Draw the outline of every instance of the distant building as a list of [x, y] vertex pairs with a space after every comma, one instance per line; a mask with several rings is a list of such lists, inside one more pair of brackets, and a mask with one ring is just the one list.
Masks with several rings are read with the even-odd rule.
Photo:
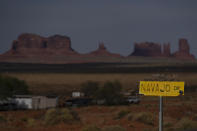
[[58, 98], [54, 96], [40, 96], [24, 95], [18, 95], [14, 96], [13, 100], [16, 104], [18, 109], [44, 109], [57, 107], [58, 102]]
[[84, 97], [84, 93], [80, 92], [72, 92], [72, 96], [73, 98]]

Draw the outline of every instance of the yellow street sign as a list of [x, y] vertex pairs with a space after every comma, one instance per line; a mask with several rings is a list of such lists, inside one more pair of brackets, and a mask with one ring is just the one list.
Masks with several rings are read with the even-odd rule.
[[174, 82], [168, 81], [140, 81], [139, 94], [143, 94], [149, 96], [175, 96], [184, 95], [184, 82], [178, 82], [172, 81]]

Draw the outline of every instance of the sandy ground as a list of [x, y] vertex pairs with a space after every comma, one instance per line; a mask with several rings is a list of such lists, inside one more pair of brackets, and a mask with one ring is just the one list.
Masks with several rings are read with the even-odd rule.
[[[80, 118], [80, 121], [76, 121], [69, 123], [59, 123], [55, 125], [43, 125], [43, 118], [46, 110], [41, 110], [33, 111], [35, 110], [17, 111], [0, 111], [0, 115], [5, 117], [7, 120], [7, 122], [0, 122], [1, 131], [6, 130], [4, 131], [11, 130], [16, 131], [16, 130], [20, 131], [24, 130], [25, 131], [29, 130], [36, 131], [63, 131], [61, 130], [68, 131], [80, 131], [89, 126], [94, 125], [100, 128], [103, 128], [107, 126], [113, 126], [117, 125], [122, 127], [128, 131], [136, 131], [153, 130], [153, 131], [158, 129], [158, 124], [159, 98], [155, 97], [141, 97], [141, 103], [137, 105], [133, 104], [128, 106], [97, 106], [77, 107], [73, 107], [70, 109], [76, 111]], [[191, 127], [192, 124], [197, 125], [197, 121], [195, 118], [197, 115], [197, 111], [196, 94], [194, 94], [183, 96], [185, 97], [168, 98], [164, 98], [163, 103], [164, 101], [164, 128], [166, 131], [172, 129], [172, 128], [177, 129], [177, 128], [184, 129], [183, 125], [186, 123], [179, 124], [182, 119], [187, 119], [192, 121]], [[147, 113], [151, 114], [152, 119], [149, 120], [152, 121], [152, 124], [148, 124], [142, 121], [137, 120], [137, 116], [143, 113]], [[30, 123], [24, 119], [30, 118], [34, 119], [34, 123]], [[127, 112], [125, 115], [119, 118], [119, 112]]]

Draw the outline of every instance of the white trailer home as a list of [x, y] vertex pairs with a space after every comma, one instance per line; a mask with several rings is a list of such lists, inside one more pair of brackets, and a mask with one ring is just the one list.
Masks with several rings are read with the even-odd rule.
[[32, 97], [34, 96], [28, 95], [18, 95], [14, 96], [13, 100], [16, 104], [18, 109], [33, 109], [32, 104]]
[[58, 98], [55, 96], [40, 96], [24, 95], [15, 95], [13, 99], [16, 104], [18, 109], [44, 109], [57, 107], [58, 102]]

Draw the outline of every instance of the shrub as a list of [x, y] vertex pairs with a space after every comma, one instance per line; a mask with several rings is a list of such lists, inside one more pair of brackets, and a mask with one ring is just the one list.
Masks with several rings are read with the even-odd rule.
[[70, 121], [74, 120], [74, 118], [70, 111], [71, 110], [69, 110], [65, 108], [61, 110], [59, 110], [57, 111], [59, 119], [60, 119], [60, 121], [66, 122], [70, 122]]
[[45, 115], [45, 119], [44, 117], [45, 121], [44, 119], [45, 124], [56, 124], [57, 123], [57, 119], [56, 121], [58, 115], [56, 109], [51, 109], [47, 110], [47, 111]]
[[152, 131], [154, 130], [147, 128], [149, 129], [143, 129], [143, 131]]
[[118, 125], [112, 126], [114, 125], [110, 126], [107, 126], [102, 129], [102, 131], [126, 131], [126, 129]]
[[145, 124], [152, 125], [154, 125], [154, 121], [153, 114], [145, 112], [144, 112], [137, 114], [135, 120], [136, 120]]
[[10, 115], [6, 116], [7, 120], [6, 118], [7, 122], [13, 123], [12, 122], [16, 121], [16, 119], [13, 115]]
[[52, 125], [60, 123], [60, 122], [69, 123], [78, 119], [75, 118], [77, 117], [72, 114], [74, 114], [73, 111], [71, 111], [66, 108], [63, 109], [49, 109], [46, 113], [44, 119], [45, 124], [50, 125]]
[[197, 114], [195, 114], [192, 118], [193, 121], [197, 121]]
[[171, 127], [169, 128], [164, 129], [167, 131], [176, 131], [174, 128]]
[[153, 106], [150, 104], [146, 104], [145, 107], [147, 109]]
[[170, 122], [166, 122], [168, 123], [164, 123], [164, 127], [167, 128], [169, 128], [173, 126], [174, 125]]
[[0, 123], [7, 122], [6, 118], [4, 116], [0, 115]]
[[183, 118], [177, 123], [176, 127], [177, 125], [179, 129], [180, 127], [181, 130], [190, 129], [196, 129], [197, 127], [197, 122], [193, 121], [188, 118]]
[[28, 118], [26, 117], [22, 117], [21, 120], [23, 122], [27, 122], [28, 120]]
[[28, 118], [27, 121], [27, 126], [34, 126], [35, 124], [35, 120], [32, 118]]
[[73, 116], [74, 120], [78, 120], [79, 122], [80, 118], [77, 112], [72, 110], [70, 110], [71, 115]]
[[99, 88], [99, 83], [97, 82], [92, 81], [88, 81], [86, 82], [81, 85], [83, 87], [81, 89], [83, 93], [85, 93], [86, 96], [91, 97], [95, 97], [97, 92]]
[[130, 113], [130, 111], [128, 110], [120, 110], [122, 111], [118, 112], [117, 117], [116, 115], [115, 119], [120, 119], [124, 117]]
[[3, 76], [0, 75], [0, 99], [6, 99], [13, 96], [14, 95], [18, 95], [27, 94], [28, 92], [28, 88], [27, 84], [23, 81], [13, 77]]
[[122, 86], [119, 81], [109, 81], [105, 82], [103, 86], [99, 86], [99, 84], [98, 82], [88, 81], [82, 84], [82, 89], [81, 87], [82, 92], [84, 92], [86, 96], [94, 98], [97, 100], [101, 100], [101, 101], [103, 100], [106, 105], [111, 105], [122, 104], [126, 104], [124, 100], [122, 93], [121, 95]]
[[129, 121], [132, 121], [134, 116], [133, 114], [129, 113], [127, 117]]
[[124, 101], [123, 99], [123, 95], [121, 93], [122, 88], [121, 84], [117, 81], [111, 82], [109, 81], [105, 83], [103, 87], [99, 88], [99, 90], [98, 90], [96, 98], [101, 100], [105, 100], [105, 104], [109, 105], [113, 105], [120, 104]]
[[94, 125], [90, 125], [90, 126], [84, 128], [82, 131], [101, 131], [101, 129]]

